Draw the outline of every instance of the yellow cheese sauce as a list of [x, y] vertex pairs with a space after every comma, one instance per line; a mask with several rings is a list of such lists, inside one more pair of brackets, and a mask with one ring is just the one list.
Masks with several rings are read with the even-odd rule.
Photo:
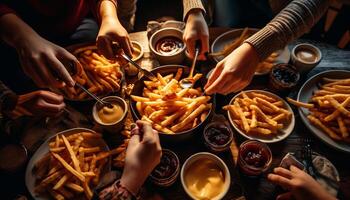
[[209, 159], [200, 159], [191, 164], [186, 171], [184, 175], [185, 184], [191, 194], [195, 196], [197, 200], [198, 199], [203, 200], [212, 199], [219, 195], [223, 191], [224, 185], [225, 180], [224, 173], [220, 167], [213, 161]]
[[110, 108], [106, 106], [102, 107], [99, 111], [98, 109], [98, 116], [101, 121], [102, 122], [107, 124], [114, 123], [120, 120], [121, 119], [124, 112], [121, 106], [116, 104], [112, 104], [113, 106], [114, 107]]

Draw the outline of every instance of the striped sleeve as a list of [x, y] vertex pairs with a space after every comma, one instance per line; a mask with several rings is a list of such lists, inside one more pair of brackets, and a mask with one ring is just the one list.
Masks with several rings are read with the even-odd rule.
[[203, 13], [205, 13], [205, 9], [201, 0], [183, 0], [183, 11], [184, 9], [183, 16], [183, 20], [186, 21], [188, 13], [193, 9], [198, 9], [202, 10]]
[[286, 6], [275, 18], [262, 29], [252, 36], [245, 41], [253, 46], [256, 50], [258, 54], [260, 59], [262, 60], [269, 56], [273, 52], [280, 49], [284, 48], [287, 44], [301, 36], [310, 30], [317, 22], [320, 19], [327, 8], [329, 3], [328, 0], [294, 0]]

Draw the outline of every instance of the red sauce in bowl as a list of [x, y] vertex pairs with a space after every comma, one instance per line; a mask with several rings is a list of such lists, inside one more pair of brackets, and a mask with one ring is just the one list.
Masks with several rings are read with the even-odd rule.
[[163, 55], [173, 55], [180, 51], [184, 48], [184, 44], [182, 40], [176, 37], [172, 36], [168, 36], [163, 38], [162, 38], [156, 42], [155, 49], [157, 52]]

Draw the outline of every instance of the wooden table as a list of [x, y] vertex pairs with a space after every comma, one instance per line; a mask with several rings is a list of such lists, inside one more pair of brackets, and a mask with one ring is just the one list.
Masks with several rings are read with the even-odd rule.
[[[306, 127], [301, 120], [297, 110], [293, 110], [296, 117], [296, 124], [292, 134], [286, 139], [277, 143], [269, 145], [273, 153], [273, 161], [272, 168], [278, 166], [281, 160], [286, 153], [299, 151], [303, 147], [305, 137], [311, 139], [313, 150], [328, 158], [338, 169], [341, 177], [341, 192], [345, 199], [350, 199], [350, 172], [350, 154], [345, 154], [334, 150], [326, 145], [312, 134]], [[245, 140], [237, 132], [235, 135], [235, 143], [231, 147], [231, 151], [219, 155], [225, 162], [230, 169], [232, 182], [231, 187], [224, 199], [234, 199], [238, 197], [241, 192], [240, 185], [243, 187], [244, 194], [247, 199], [274, 199], [280, 190], [268, 182], [265, 176], [257, 178], [249, 178], [241, 175], [235, 165], [235, 161], [239, 144]], [[298, 87], [287, 96], [295, 98], [300, 86], [311, 76], [322, 71], [333, 69], [343, 69], [350, 70], [350, 52], [338, 49], [337, 47], [323, 43], [313, 41], [309, 41], [300, 39], [288, 46], [290, 50], [298, 43], [306, 42], [314, 44], [321, 49], [323, 58], [319, 65], [306, 76], [302, 77]], [[182, 164], [188, 157], [194, 153], [202, 151], [208, 151], [203, 144], [199, 133], [192, 140], [179, 144], [165, 144], [162, 148], [169, 148], [176, 152]], [[147, 184], [147, 189], [158, 199], [188, 199], [181, 185], [179, 178], [172, 187], [166, 188], [158, 188], [151, 184]], [[147, 55], [150, 51], [146, 32], [130, 33], [130, 38], [141, 43]], [[233, 95], [226, 96], [218, 95], [216, 99], [217, 101], [216, 112], [226, 115], [221, 109], [222, 106], [228, 104]], [[267, 77], [262, 77], [254, 80], [248, 88], [257, 89], [265, 89], [267, 84]], [[229, 30], [229, 28], [210, 28], [210, 44], [221, 34]], [[215, 63], [210, 62], [200, 63], [197, 69], [205, 73], [215, 66]]]
[[[350, 162], [350, 154], [344, 154], [334, 150], [323, 143], [311, 134], [301, 121], [297, 111], [293, 111], [296, 115], [296, 125], [292, 134], [286, 140], [273, 144], [269, 145], [273, 153], [273, 162], [272, 167], [278, 166], [283, 156], [288, 152], [295, 152], [302, 148], [304, 138], [311, 138], [313, 142], [312, 146], [315, 151], [325, 156], [332, 161], [339, 171], [341, 179], [341, 191], [346, 199], [350, 199]], [[275, 186], [269, 183], [264, 176], [254, 179], [246, 177], [240, 174], [235, 165], [234, 161], [237, 155], [237, 150], [240, 143], [245, 140], [238, 133], [234, 133], [235, 140], [231, 147], [231, 151], [217, 155], [222, 158], [230, 169], [232, 182], [231, 187], [225, 199], [234, 199], [241, 195], [241, 188], [243, 188], [246, 199], [274, 199], [278, 191]], [[79, 126], [92, 128], [91, 120], [88, 119], [91, 108], [87, 107], [84, 110], [85, 116], [73, 109], [69, 109], [71, 113], [50, 125], [39, 119], [34, 119], [22, 126], [13, 126], [22, 128], [16, 131], [21, 132], [20, 141], [26, 145], [29, 149], [29, 155], [31, 155], [38, 143], [34, 143], [34, 137], [41, 140], [49, 135], [62, 130]], [[320, 48], [323, 54], [323, 59], [316, 69], [310, 72], [307, 77], [302, 77], [299, 86], [288, 95], [295, 98], [297, 92], [303, 82], [312, 75], [321, 71], [333, 68], [350, 70], [350, 52], [341, 50], [329, 45], [317, 42], [307, 41], [314, 44]], [[150, 199], [182, 200], [188, 199], [178, 179], [172, 187], [164, 188], [160, 188], [155, 186], [148, 182], [146, 184], [146, 190], [149, 195]], [[168, 148], [176, 152], [182, 164], [191, 154], [202, 151], [208, 151], [201, 141], [201, 133], [197, 133], [197, 135], [190, 140], [182, 143], [168, 144], [163, 144], [163, 148]], [[23, 172], [14, 176], [9, 179], [5, 177], [1, 177], [2, 181], [6, 183], [1, 189], [1, 194], [8, 194], [13, 197], [16, 194], [25, 194], [28, 198], [30, 195], [25, 192]], [[141, 43], [145, 52], [145, 57], [141, 62], [149, 71], [152, 67], [151, 64], [156, 65], [150, 52], [148, 45], [147, 32], [137, 32], [130, 34], [131, 39]], [[225, 96], [217, 95], [216, 113], [226, 115], [221, 109], [222, 106], [228, 104], [233, 95]], [[266, 87], [267, 77], [261, 77], [255, 79], [249, 87], [263, 89]], [[209, 61], [199, 63], [197, 69], [206, 74], [211, 68], [215, 67], [215, 63]], [[216, 37], [230, 29], [226, 28], [210, 28], [210, 33], [211, 43]], [[296, 44], [294, 43], [289, 46], [291, 48]], [[303, 42], [303, 40], [299, 40], [295, 43]]]

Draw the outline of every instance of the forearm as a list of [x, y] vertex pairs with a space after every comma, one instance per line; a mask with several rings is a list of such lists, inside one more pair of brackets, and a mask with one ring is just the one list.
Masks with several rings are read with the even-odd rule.
[[258, 54], [260, 59], [262, 60], [269, 56], [273, 52], [280, 49], [284, 48], [287, 44], [309, 31], [316, 23], [321, 17], [326, 10], [328, 6], [328, 0], [294, 0], [285, 8], [269, 23], [265, 27], [255, 34], [246, 40], [246, 42], [252, 45], [256, 50]]
[[11, 46], [15, 48], [17, 47], [17, 44], [21, 43], [24, 38], [33, 36], [37, 36], [37, 33], [27, 24], [23, 21], [16, 15], [12, 13], [10, 13], [4, 15], [0, 17], [0, 38], [4, 41]]
[[114, 1], [106, 0], [101, 0], [98, 7], [98, 17], [101, 23], [104, 21], [102, 20], [110, 19], [114, 19], [118, 21], [119, 23], [117, 12], [117, 5]]

